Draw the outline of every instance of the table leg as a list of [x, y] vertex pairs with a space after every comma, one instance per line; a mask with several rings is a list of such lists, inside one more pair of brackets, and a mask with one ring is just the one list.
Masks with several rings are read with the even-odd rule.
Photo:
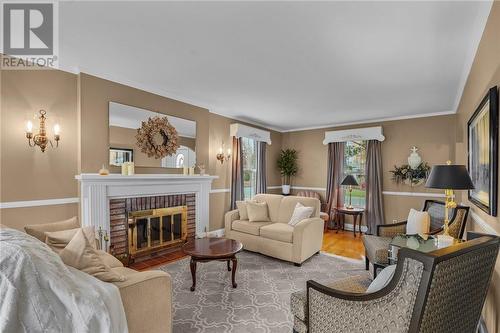
[[232, 257], [234, 258], [231, 258], [232, 264], [232, 285], [234, 289], [235, 287], [236, 289], [237, 285], [235, 281], [235, 276], [237, 265], [237, 261], [236, 257]]
[[362, 235], [362, 231], [361, 229], [362, 225], [362, 221], [363, 215], [361, 212], [359, 215], [359, 232], [360, 236]]
[[357, 215], [352, 215], [353, 217], [353, 232], [355, 238], [356, 236], [356, 229]]
[[229, 258], [227, 261], [227, 270], [230, 271], [231, 271], [230, 262]]
[[192, 291], [194, 291], [196, 286], [196, 263], [195, 259], [191, 258], [190, 264], [190, 268], [192, 277], [192, 287], [189, 289]]

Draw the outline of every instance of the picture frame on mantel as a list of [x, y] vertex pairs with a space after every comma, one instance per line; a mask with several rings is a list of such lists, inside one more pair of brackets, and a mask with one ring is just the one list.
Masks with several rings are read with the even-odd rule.
[[499, 109], [498, 88], [496, 86], [491, 88], [481, 102], [468, 122], [468, 167], [475, 189], [468, 191], [468, 200], [491, 216], [497, 216], [498, 174], [498, 159]]

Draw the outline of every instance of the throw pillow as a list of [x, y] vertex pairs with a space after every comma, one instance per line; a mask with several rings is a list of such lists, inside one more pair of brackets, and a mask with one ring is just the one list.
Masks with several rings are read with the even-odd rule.
[[45, 242], [46, 237], [44, 232], [51, 231], [58, 231], [70, 229], [79, 228], [80, 226], [76, 216], [69, 219], [62, 221], [41, 224], [27, 225], [24, 228], [25, 232], [30, 235], [38, 239], [42, 242]]
[[288, 223], [289, 225], [294, 226], [303, 220], [308, 218], [312, 215], [314, 208], [312, 207], [307, 207], [298, 202], [295, 207], [294, 211], [290, 220]]
[[424, 234], [429, 232], [430, 226], [430, 216], [428, 212], [422, 211], [418, 211], [414, 209], [410, 209], [409, 215], [408, 216], [406, 230], [406, 234], [410, 235], [419, 234]]
[[247, 204], [248, 218], [250, 222], [264, 222], [269, 221], [268, 210], [267, 203], [263, 202], [247, 202]]
[[377, 276], [371, 283], [368, 288], [367, 287], [366, 293], [372, 293], [380, 290], [387, 286], [392, 279], [397, 265], [390, 265], [382, 270]]
[[247, 203], [250, 202], [256, 202], [254, 201], [236, 201], [236, 205], [239, 212], [240, 220], [246, 220], [250, 219], [248, 217]]
[[95, 241], [94, 226], [89, 226], [87, 227], [79, 228], [57, 231], [49, 232], [45, 232], [46, 237], [45, 242], [51, 249], [57, 253], [64, 249], [74, 236], [78, 230], [82, 229], [84, 233], [89, 240], [91, 245], [95, 250], [96, 246]]
[[125, 280], [124, 276], [118, 274], [111, 270], [111, 268], [105, 264], [98, 254], [97, 250], [92, 247], [90, 241], [86, 236], [82, 229], [79, 229], [68, 244], [59, 254], [63, 262], [67, 265], [91, 275], [105, 282], [119, 282]]

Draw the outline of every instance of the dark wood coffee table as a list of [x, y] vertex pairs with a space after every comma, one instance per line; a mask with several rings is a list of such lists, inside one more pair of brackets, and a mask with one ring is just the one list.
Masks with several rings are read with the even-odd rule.
[[241, 243], [235, 240], [223, 238], [203, 238], [201, 239], [197, 239], [190, 241], [183, 245], [182, 249], [184, 253], [191, 256], [190, 266], [193, 284], [190, 290], [194, 292], [196, 285], [196, 267], [198, 262], [221, 261], [226, 261], [228, 271], [231, 271], [230, 260], [232, 263], [232, 284], [233, 288], [237, 287], [235, 280], [235, 276], [237, 265], [237, 261], [236, 254], [242, 250], [243, 246]]

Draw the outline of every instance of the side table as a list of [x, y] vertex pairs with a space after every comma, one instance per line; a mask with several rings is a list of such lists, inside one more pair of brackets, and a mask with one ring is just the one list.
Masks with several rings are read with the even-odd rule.
[[359, 231], [360, 235], [362, 234], [361, 229], [361, 224], [364, 211], [364, 208], [355, 207], [351, 209], [346, 207], [335, 207], [334, 210], [337, 233], [340, 227], [340, 223], [342, 223], [342, 230], [344, 230], [345, 222], [345, 215], [349, 215], [353, 216], [353, 232], [355, 238], [356, 236], [356, 224], [358, 223], [359, 227]]

